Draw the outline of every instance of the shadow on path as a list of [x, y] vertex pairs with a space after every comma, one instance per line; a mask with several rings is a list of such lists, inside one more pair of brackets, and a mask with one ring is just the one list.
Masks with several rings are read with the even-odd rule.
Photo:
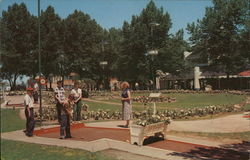
[[180, 157], [207, 160], [213, 159], [218, 160], [249, 160], [249, 156], [250, 156], [248, 151], [250, 148], [250, 142], [243, 141], [242, 143], [226, 145], [221, 146], [220, 148], [216, 147], [211, 147], [207, 148], [199, 147], [188, 152], [183, 153], [179, 153], [175, 152], [170, 154], [171, 155], [180, 156]]

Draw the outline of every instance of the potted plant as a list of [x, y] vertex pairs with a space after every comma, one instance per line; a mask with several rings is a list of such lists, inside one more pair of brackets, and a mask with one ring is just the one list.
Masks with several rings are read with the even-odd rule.
[[140, 146], [142, 146], [144, 139], [147, 136], [161, 136], [165, 139], [166, 138], [167, 126], [171, 121], [170, 117], [166, 117], [163, 115], [155, 115], [149, 114], [147, 113], [139, 119], [135, 121], [135, 123], [130, 126], [130, 132], [131, 140], [131, 144], [136, 144]]

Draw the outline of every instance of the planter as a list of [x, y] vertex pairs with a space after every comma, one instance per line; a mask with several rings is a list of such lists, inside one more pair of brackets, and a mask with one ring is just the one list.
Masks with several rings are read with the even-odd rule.
[[167, 124], [164, 123], [164, 122], [160, 122], [158, 123], [152, 124], [145, 126], [135, 125], [131, 125], [130, 128], [131, 144], [136, 144], [140, 146], [144, 145], [143, 144], [144, 138], [150, 136], [163, 136], [165, 140], [166, 138]]

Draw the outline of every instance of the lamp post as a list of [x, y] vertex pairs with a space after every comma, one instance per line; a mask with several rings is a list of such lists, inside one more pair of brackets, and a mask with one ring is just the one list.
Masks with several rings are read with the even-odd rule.
[[152, 48], [150, 49], [154, 49], [154, 45], [153, 32], [154, 27], [156, 27], [160, 25], [160, 24], [155, 22], [151, 22], [150, 24], [151, 34], [150, 32], [151, 36], [151, 44], [152, 42], [151, 46]]
[[151, 56], [150, 70], [152, 79], [153, 79], [153, 90], [157, 89], [156, 88], [155, 72], [154, 63], [154, 56], [157, 56], [158, 55], [158, 51], [159, 50], [155, 49], [154, 43], [153, 32], [154, 27], [156, 27], [160, 25], [160, 24], [155, 22], [151, 22], [150, 25], [151, 42], [151, 44], [150, 49], [147, 54]]
[[[41, 33], [40, 28], [40, 0], [38, 0], [38, 48], [39, 58], [38, 56], [39, 62], [39, 81], [40, 81], [42, 75], [41, 70], [41, 42], [40, 42], [41, 40], [40, 31]], [[40, 99], [39, 97], [40, 101], [39, 105], [40, 121], [40, 126], [42, 126], [42, 96], [41, 83], [39, 82], [39, 95]]]
[[106, 89], [105, 80], [105, 74], [104, 69], [106, 65], [107, 67], [108, 63], [108, 62], [104, 60], [105, 58], [104, 52], [105, 50], [104, 45], [108, 44], [108, 42], [103, 40], [102, 39], [101, 45], [102, 49], [101, 47], [102, 54], [102, 58], [103, 60], [99, 62], [101, 63], [99, 63], [102, 68], [103, 71], [102, 76], [103, 83], [104, 87], [103, 85], [104, 89]]
[[153, 87], [154, 91], [156, 87], [155, 83], [156, 85], [155, 80], [155, 75], [154, 60], [154, 56], [157, 56], [158, 54], [158, 50], [150, 50], [149, 52], [148, 50], [148, 55], [152, 56], [151, 57], [151, 61], [150, 65], [151, 67], [150, 66], [151, 70], [150, 68], [151, 74], [151, 76], [153, 80]]
[[102, 76], [103, 78], [102, 77], [104, 84], [103, 82], [104, 86], [103, 86], [105, 90], [105, 76], [104, 69], [106, 65], [107, 67], [108, 63], [107, 61], [101, 61], [100, 64], [101, 68], [102, 66], [103, 72]]

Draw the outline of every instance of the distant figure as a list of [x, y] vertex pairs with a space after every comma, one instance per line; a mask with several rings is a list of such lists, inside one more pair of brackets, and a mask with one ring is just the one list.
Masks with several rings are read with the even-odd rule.
[[131, 98], [131, 94], [129, 90], [129, 83], [127, 82], [123, 82], [121, 85], [122, 92], [121, 96], [122, 108], [122, 119], [127, 121], [126, 122], [126, 123], [124, 127], [127, 128], [128, 128], [129, 124], [129, 122], [132, 118], [132, 111]]
[[61, 109], [63, 104], [60, 102], [63, 102], [65, 99], [65, 91], [63, 87], [62, 86], [62, 81], [57, 81], [57, 87], [54, 89], [55, 99], [57, 102], [56, 106], [57, 112], [58, 122], [61, 123]]
[[69, 99], [64, 99], [64, 101], [60, 101], [61, 105], [62, 103], [61, 111], [61, 115], [60, 120], [61, 118], [60, 125], [60, 139], [71, 138], [72, 138], [70, 128], [70, 120], [72, 117], [72, 105], [74, 105], [74, 99], [73, 95], [71, 95], [67, 98]]
[[138, 90], [139, 90], [139, 83], [136, 82], [135, 85], [135, 89]]
[[82, 95], [82, 91], [79, 87], [79, 83], [77, 82], [74, 83], [74, 87], [71, 91], [71, 95], [73, 95], [74, 99], [74, 104], [75, 102], [73, 109], [74, 110], [73, 113], [73, 120], [76, 121], [80, 121], [81, 119], [81, 109], [82, 105], [81, 101]]
[[33, 93], [34, 103], [36, 103], [37, 105], [38, 101], [38, 93], [39, 87], [37, 81], [34, 85], [34, 91]]
[[34, 114], [32, 94], [33, 94], [33, 88], [27, 88], [27, 93], [24, 98], [25, 111], [26, 121], [26, 129], [25, 133], [28, 137], [32, 137], [33, 136], [33, 132], [35, 125]]

